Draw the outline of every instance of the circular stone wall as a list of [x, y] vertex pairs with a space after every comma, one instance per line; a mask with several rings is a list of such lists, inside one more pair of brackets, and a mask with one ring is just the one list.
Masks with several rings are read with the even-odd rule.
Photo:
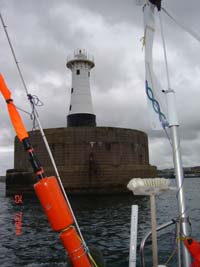
[[[70, 127], [68, 128], [63, 128], [45, 129], [44, 131], [57, 165], [60, 175], [67, 192], [74, 193], [103, 193], [126, 192], [126, 186], [129, 180], [134, 177], [155, 177], [156, 173], [156, 167], [149, 165], [148, 139], [146, 133], [136, 130], [108, 127]], [[39, 131], [30, 132], [30, 138], [39, 159], [47, 175], [50, 176], [55, 175], [53, 168]], [[24, 152], [22, 144], [16, 139], [15, 142], [15, 149], [14, 168], [32, 171], [31, 167], [27, 159], [28, 155]]]

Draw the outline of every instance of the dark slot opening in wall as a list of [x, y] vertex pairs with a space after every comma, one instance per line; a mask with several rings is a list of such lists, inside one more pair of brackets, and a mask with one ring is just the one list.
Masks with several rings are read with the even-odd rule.
[[109, 150], [107, 151], [111, 150], [111, 143], [106, 142], [105, 144], [106, 150]]
[[75, 91], [73, 90], [75, 89], [71, 88], [71, 94]]
[[70, 105], [69, 110], [70, 112], [72, 108], [72, 105]]
[[78, 68], [76, 71], [77, 76], [78, 75], [80, 75], [80, 70]]

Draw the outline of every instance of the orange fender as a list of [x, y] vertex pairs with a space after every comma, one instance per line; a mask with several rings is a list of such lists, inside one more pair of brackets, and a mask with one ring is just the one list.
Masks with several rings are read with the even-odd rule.
[[191, 266], [194, 267], [200, 267], [200, 243], [191, 238], [189, 238], [184, 240], [184, 243], [194, 260]]
[[34, 188], [36, 193], [45, 212], [52, 227], [54, 231], [59, 231], [64, 229], [70, 226], [74, 222], [73, 217], [64, 197], [57, 180], [56, 177], [52, 176], [53, 177], [44, 178], [35, 184], [34, 183]]
[[65, 231], [61, 233], [60, 237], [64, 246], [68, 253], [70, 259], [74, 267], [91, 267], [91, 264], [89, 260], [85, 250], [81, 241], [74, 228], [75, 227], [71, 227]]

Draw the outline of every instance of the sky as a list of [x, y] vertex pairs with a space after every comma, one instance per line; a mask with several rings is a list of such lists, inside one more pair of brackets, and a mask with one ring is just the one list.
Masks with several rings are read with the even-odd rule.
[[[160, 168], [169, 168], [173, 167], [172, 149], [164, 131], [155, 131], [151, 129], [145, 93], [144, 54], [141, 40], [144, 34], [142, 7], [135, 4], [135, 0], [117, 0], [43, 0], [39, 1], [29, 0], [0, 0], [0, 10], [3, 17], [21, 69], [29, 91], [32, 95], [37, 95], [44, 104], [38, 111], [43, 128], [66, 127], [66, 117], [69, 108], [71, 81], [71, 75], [70, 70], [66, 68], [66, 61], [76, 48], [83, 48], [95, 57], [95, 67], [91, 73], [91, 86], [93, 103], [98, 126], [107, 126], [128, 128], [142, 130], [148, 134], [150, 163]], [[180, 125], [179, 130], [181, 142], [182, 159], [184, 167], [200, 165], [200, 127], [199, 118], [200, 108], [199, 104], [200, 96], [200, 43], [183, 30], [162, 12], [162, 17], [166, 42], [167, 53], [171, 86], [176, 92], [176, 101]], [[30, 112], [30, 106], [16, 68], [2, 25], [0, 25], [0, 68], [8, 86], [11, 89], [16, 106]], [[15, 134], [8, 117], [5, 101], [0, 97], [0, 175], [5, 175], [6, 169], [13, 169], [14, 150], [13, 146]], [[186, 25], [193, 31], [200, 35], [200, 19], [199, 15], [200, 5], [199, 0], [163, 0], [162, 6], [178, 20]], [[166, 76], [158, 17], [156, 13], [156, 34], [153, 51], [155, 72], [159, 78], [163, 88], [167, 89]], [[32, 129], [33, 123], [29, 115], [21, 113], [23, 119], [28, 130]]]

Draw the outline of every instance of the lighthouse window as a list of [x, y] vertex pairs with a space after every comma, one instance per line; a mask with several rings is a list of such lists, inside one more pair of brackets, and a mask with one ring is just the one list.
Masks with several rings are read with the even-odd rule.
[[72, 105], [70, 105], [69, 110], [70, 112], [72, 108]]
[[90, 72], [88, 72], [88, 77], [90, 77]]
[[71, 90], [71, 95], [73, 93], [74, 89], [72, 87]]
[[80, 75], [80, 70], [78, 68], [76, 71], [77, 76], [78, 75]]

